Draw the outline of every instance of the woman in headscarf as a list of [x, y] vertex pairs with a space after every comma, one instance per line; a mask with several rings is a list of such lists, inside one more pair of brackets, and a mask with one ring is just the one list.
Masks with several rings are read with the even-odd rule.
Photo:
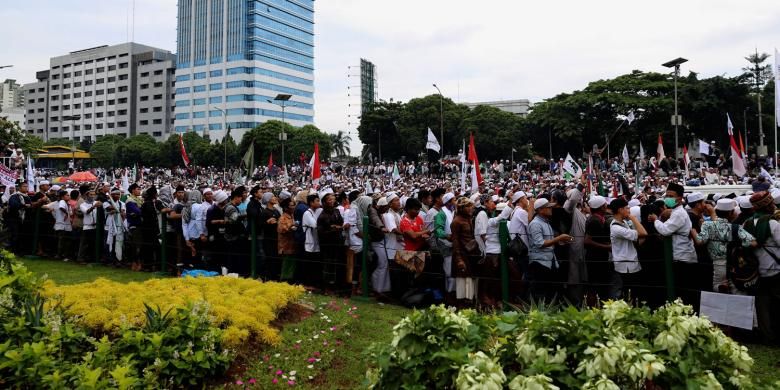
[[451, 226], [452, 234], [452, 274], [455, 279], [455, 291], [457, 300], [472, 300], [476, 297], [477, 289], [476, 281], [473, 277], [473, 271], [472, 258], [481, 254], [479, 247], [474, 236], [474, 228], [471, 217], [473, 213], [474, 203], [468, 198], [462, 197], [457, 200], [457, 209]]
[[261, 202], [263, 207], [260, 220], [264, 221], [262, 225], [263, 233], [263, 250], [265, 257], [269, 276], [275, 280], [280, 273], [281, 267], [281, 260], [278, 255], [278, 234], [277, 232], [278, 220], [281, 216], [275, 207], [278, 201], [276, 197], [271, 192], [267, 192], [262, 195]]
[[[352, 285], [353, 292], [356, 292], [357, 282], [353, 276], [355, 272], [359, 272], [356, 265], [361, 263], [354, 259], [358, 259], [363, 249], [362, 220], [363, 216], [368, 214], [368, 208], [372, 203], [371, 198], [367, 196], [357, 197], [357, 194], [350, 194], [350, 207], [343, 213], [346, 235], [347, 235], [346, 242], [348, 249], [347, 266], [345, 280], [348, 284]], [[348, 253], [352, 254], [351, 258]]]
[[342, 235], [344, 222], [342, 217], [336, 206], [335, 197], [333, 193], [327, 193], [322, 198], [322, 211], [317, 219], [317, 230], [322, 258], [324, 262], [322, 276], [324, 282], [332, 287], [336, 286], [337, 262], [342, 257], [343, 241]]
[[201, 235], [196, 225], [198, 218], [205, 219], [205, 211], [201, 211], [202, 193], [198, 190], [193, 190], [188, 192], [186, 205], [182, 212], [182, 222], [183, 234], [186, 244], [189, 249], [189, 256], [184, 256], [188, 264], [199, 263], [199, 253], [202, 246], [201, 241]]
[[282, 257], [282, 261], [280, 279], [284, 281], [291, 281], [294, 277], [297, 263], [295, 259], [296, 247], [295, 249], [294, 233], [297, 227], [293, 218], [293, 213], [296, 206], [292, 199], [286, 198], [280, 202], [280, 206], [284, 211], [280, 217], [277, 226], [278, 243], [277, 248], [278, 254]]

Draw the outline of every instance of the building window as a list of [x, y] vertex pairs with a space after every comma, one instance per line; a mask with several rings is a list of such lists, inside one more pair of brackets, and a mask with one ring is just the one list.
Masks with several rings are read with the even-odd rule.
[[91, 86], [93, 84], [93, 80], [86, 80], [84, 83], [85, 86]]
[[128, 100], [127, 98], [120, 98], [119, 100], [118, 98], [118, 103], [121, 104], [126, 104]]
[[178, 113], [180, 114], [176, 114], [175, 119], [178, 120], [189, 119], [189, 113]]
[[222, 88], [222, 83], [215, 83], [209, 85], [209, 90], [213, 91], [217, 90], [221, 90]]
[[153, 124], [162, 124], [162, 119], [154, 119], [153, 122]]
[[107, 126], [109, 128], [114, 128], [115, 126], [115, 124], [113, 123], [108, 123]]
[[98, 78], [100, 79], [96, 79], [96, 84], [103, 84], [105, 80], [103, 79], [105, 78]]
[[110, 94], [114, 94], [116, 92], [116, 88], [109, 88], [108, 90], [107, 88], [107, 93]]
[[108, 67], [108, 71], [114, 71], [116, 69], [116, 65], [109, 65]]
[[147, 89], [149, 88], [149, 84], [141, 84], [140, 87], [140, 89]]
[[107, 114], [108, 117], [112, 117], [115, 116], [115, 111], [108, 111]]
[[85, 107], [86, 108], [90, 108], [94, 105], [93, 104], [92, 102], [86, 102], [84, 103]]
[[88, 75], [93, 74], [93, 69], [86, 69], [84, 72], [85, 75]]
[[149, 100], [149, 96], [141, 96], [140, 99], [140, 101], [147, 101]]
[[82, 83], [80, 82], [74, 82], [73, 86], [74, 88], [77, 87], [81, 87]]
[[193, 74], [193, 79], [205, 79], [206, 77], [206, 72], [198, 72]]
[[66, 94], [62, 95], [62, 98], [63, 100], [70, 99], [70, 94]]
[[85, 130], [90, 130], [92, 129], [92, 125], [90, 124], [85, 124], [84, 127]]
[[73, 98], [80, 98], [82, 94], [79, 92], [77, 92], [73, 94]]
[[107, 78], [107, 82], [114, 82], [116, 81], [116, 77], [115, 76], [111, 76]]
[[162, 95], [160, 94], [156, 95], [154, 95], [154, 100], [160, 100], [162, 99]]
[[97, 107], [101, 107], [105, 105], [103, 104], [106, 102], [102, 101], [97, 101], [96, 104]]
[[53, 85], [52, 88], [52, 90], [59, 90], [60, 86], [61, 85]]
[[209, 100], [209, 104], [220, 103], [222, 102], [222, 97], [220, 96], [216, 96], [218, 97], [210, 97]]
[[63, 89], [69, 89], [71, 86], [71, 84], [64, 84], [63, 87]]
[[148, 108], [141, 108], [139, 112], [142, 113], [148, 113]]
[[128, 79], [128, 75], [124, 74], [118, 76], [119, 80], [126, 80]]
[[103, 128], [103, 124], [102, 123], [98, 123], [95, 125], [96, 129], [101, 129]]
[[73, 105], [74, 110], [75, 109], [79, 109], [81, 108], [81, 104], [77, 103]]
[[59, 117], [58, 116], [57, 116], [50, 117], [50, 120], [53, 121], [58, 121], [59, 119]]
[[203, 111], [199, 111], [201, 112], [193, 112], [192, 115], [193, 118], [205, 118], [205, 112]]
[[205, 85], [202, 85], [198, 86], [194, 86], [193, 88], [193, 92], [204, 92], [206, 91], [206, 87]]
[[85, 115], [85, 119], [89, 119], [92, 118], [92, 114], [90, 113], [86, 113]]
[[120, 69], [128, 68], [128, 66], [129, 66], [127, 62], [123, 62], [125, 63], [120, 63], [119, 66]]
[[162, 112], [162, 107], [154, 107], [153, 110], [153, 112]]
[[105, 67], [98, 67], [97, 69], [96, 67], [96, 72], [99, 73], [101, 73], [105, 71]]
[[115, 104], [115, 100], [113, 99], [107, 101], [108, 105], [113, 105]]
[[59, 106], [52, 106], [51, 109], [53, 111], [59, 111]]
[[103, 95], [105, 91], [103, 90], [96, 90], [95, 93], [95, 95]]
[[138, 123], [141, 125], [148, 125], [148, 120], [142, 120]]
[[204, 98], [201, 98], [197, 99], [193, 99], [192, 101], [193, 105], [202, 105], [206, 104], [206, 99]]
[[63, 105], [62, 108], [64, 110], [68, 110], [70, 109], [70, 105]]
[[101, 118], [105, 115], [101, 112], [99, 112], [95, 114], [96, 118]]
[[118, 92], [126, 92], [128, 91], [128, 87], [126, 86], [121, 86], [118, 88]]
[[155, 82], [153, 86], [156, 88], [162, 87], [163, 83], [161, 82]]
[[190, 92], [190, 88], [188, 87], [184, 87], [180, 88], [177, 88], [175, 91], [176, 94], [186, 94]]
[[149, 72], [144, 72], [140, 74], [140, 77], [147, 77], [149, 76]]
[[190, 80], [190, 75], [179, 75], [178, 77], [177, 75], [175, 81], [178, 82], [186, 81]]
[[76, 71], [72, 74], [76, 77], [80, 76], [82, 75], [82, 71]]
[[91, 91], [85, 91], [84, 94], [85, 97], [89, 97], [93, 95], [93, 92]]
[[118, 115], [125, 115], [127, 114], [127, 110], [118, 110]]
[[161, 70], [156, 70], [155, 72], [154, 70], [154, 75], [162, 75], [163, 71]]

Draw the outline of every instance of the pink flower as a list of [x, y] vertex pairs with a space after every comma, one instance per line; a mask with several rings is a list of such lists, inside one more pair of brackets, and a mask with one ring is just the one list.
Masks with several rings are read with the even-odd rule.
[[295, 344], [294, 348], [296, 349], [300, 349], [301, 348], [301, 344]]
[[264, 361], [268, 361], [270, 360], [270, 356], [266, 355], [263, 357]]
[[278, 384], [278, 380], [277, 378], [273, 378], [272, 381], [273, 384]]
[[290, 380], [287, 382], [289, 386], [293, 386], [295, 385], [295, 381], [291, 380]]
[[247, 382], [251, 385], [254, 385], [256, 382], [257, 381], [253, 378], [249, 378], [251, 379]]
[[309, 363], [314, 363], [316, 360], [316, 358], [312, 357], [310, 358], [308, 358], [307, 361]]
[[319, 357], [320, 356], [320, 352], [316, 351], [313, 353], [314, 358], [315, 357]]
[[333, 332], [337, 330], [337, 328], [338, 327], [334, 326], [329, 329]]
[[280, 370], [276, 371], [276, 373], [277, 377], [278, 375], [282, 375], [283, 373], [283, 371], [281, 370]]
[[244, 382], [240, 380], [237, 380], [236, 383], [236, 385], [244, 385]]
[[323, 342], [323, 346], [327, 346], [328, 345], [328, 341], [326, 340], [324, 341]]
[[341, 345], [342, 343], [342, 341], [340, 340], [336, 340], [336, 345]]

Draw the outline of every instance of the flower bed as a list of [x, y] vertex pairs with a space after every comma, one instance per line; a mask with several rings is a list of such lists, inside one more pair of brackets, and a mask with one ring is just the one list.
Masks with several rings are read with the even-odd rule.
[[526, 314], [481, 315], [471, 310], [457, 311], [440, 306], [415, 312], [400, 322], [394, 329], [394, 338], [390, 344], [375, 346], [371, 353], [376, 365], [366, 373], [372, 388], [545, 389], [573, 388], [582, 389], [687, 389], [771, 388], [771, 385], [751, 380], [752, 359], [747, 350], [726, 336], [708, 320], [693, 315], [691, 308], [678, 302], [670, 303], [654, 312], [647, 308], [634, 308], [622, 301], [605, 302], [603, 308], [584, 310], [569, 308], [558, 312], [532, 311]]
[[59, 286], [48, 280], [44, 285], [44, 295], [61, 301], [67, 313], [78, 317], [79, 321], [89, 328], [115, 334], [123, 324], [140, 325], [144, 323], [144, 304], [159, 308], [164, 312], [174, 308], [186, 306], [187, 302], [208, 302], [213, 325], [224, 329], [222, 337], [224, 345], [234, 347], [250, 340], [271, 344], [279, 343], [278, 331], [269, 325], [276, 317], [277, 312], [298, 298], [304, 291], [302, 287], [281, 283], [222, 277], [207, 278], [182, 278], [154, 279], [143, 282], [121, 283], [100, 279], [93, 282], [66, 286]]

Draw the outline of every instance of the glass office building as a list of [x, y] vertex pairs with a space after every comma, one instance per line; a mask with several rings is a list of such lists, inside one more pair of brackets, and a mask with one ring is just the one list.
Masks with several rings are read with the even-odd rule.
[[[175, 132], [193, 131], [210, 136], [212, 140], [222, 139], [228, 125], [235, 140], [239, 140], [244, 132], [268, 120], [284, 120], [295, 127], [313, 123], [314, 111], [314, 63], [313, 46], [314, 24], [314, 0], [178, 0], [177, 63], [175, 90]], [[280, 94], [292, 95], [289, 101], [268, 103]]]

